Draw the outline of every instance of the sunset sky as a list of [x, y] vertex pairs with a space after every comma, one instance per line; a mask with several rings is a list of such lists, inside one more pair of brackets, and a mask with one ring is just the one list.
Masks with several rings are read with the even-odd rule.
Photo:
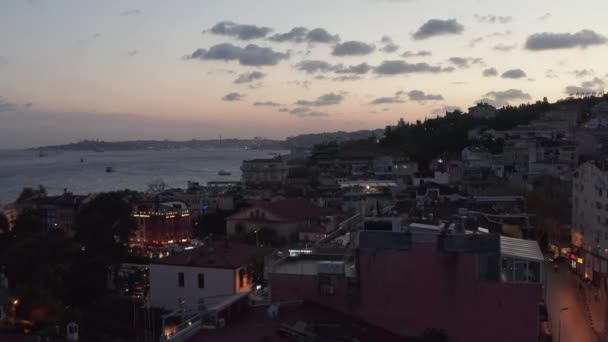
[[534, 101], [546, 96], [551, 101], [567, 96], [569, 92], [602, 91], [608, 81], [607, 1], [523, 0], [502, 1], [454, 0], [219, 0], [73, 1], [53, 0], [5, 0], [0, 3], [0, 149], [70, 142], [86, 138], [110, 140], [240, 137], [282, 138], [300, 133], [381, 128], [402, 118], [409, 121], [444, 113], [446, 108], [467, 108], [482, 99], [499, 106]]

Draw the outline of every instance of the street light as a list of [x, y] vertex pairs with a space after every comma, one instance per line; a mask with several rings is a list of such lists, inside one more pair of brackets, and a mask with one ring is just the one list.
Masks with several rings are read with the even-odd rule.
[[568, 310], [568, 307], [564, 307], [560, 309], [558, 316], [558, 342], [561, 342], [561, 313]]

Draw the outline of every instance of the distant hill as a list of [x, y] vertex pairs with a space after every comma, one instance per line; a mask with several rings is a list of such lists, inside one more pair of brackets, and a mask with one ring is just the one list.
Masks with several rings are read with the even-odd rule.
[[378, 129], [374, 130], [363, 130], [351, 132], [340, 131], [328, 133], [303, 134], [292, 137], [288, 137], [285, 141], [285, 145], [291, 148], [295, 147], [308, 148], [318, 144], [333, 141], [340, 143], [359, 140], [365, 140], [374, 135], [380, 137], [384, 131], [383, 129]]

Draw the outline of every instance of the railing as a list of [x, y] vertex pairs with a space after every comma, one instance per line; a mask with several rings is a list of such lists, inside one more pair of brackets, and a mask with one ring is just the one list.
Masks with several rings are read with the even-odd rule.
[[363, 221], [363, 217], [359, 214], [355, 214], [349, 218], [339, 224], [337, 229], [324, 238], [316, 242], [314, 246], [316, 247], [320, 245], [324, 244], [347, 232], [348, 232], [354, 229], [352, 228]]

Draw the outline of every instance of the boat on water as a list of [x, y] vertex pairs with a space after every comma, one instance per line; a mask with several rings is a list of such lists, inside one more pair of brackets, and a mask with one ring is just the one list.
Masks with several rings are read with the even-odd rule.
[[106, 172], [109, 173], [114, 172], [114, 169], [112, 167], [108, 166], [107, 168], [106, 166]]
[[231, 172], [224, 169], [220, 169], [222, 170], [219, 170], [217, 174], [220, 176], [230, 176], [232, 173]]

